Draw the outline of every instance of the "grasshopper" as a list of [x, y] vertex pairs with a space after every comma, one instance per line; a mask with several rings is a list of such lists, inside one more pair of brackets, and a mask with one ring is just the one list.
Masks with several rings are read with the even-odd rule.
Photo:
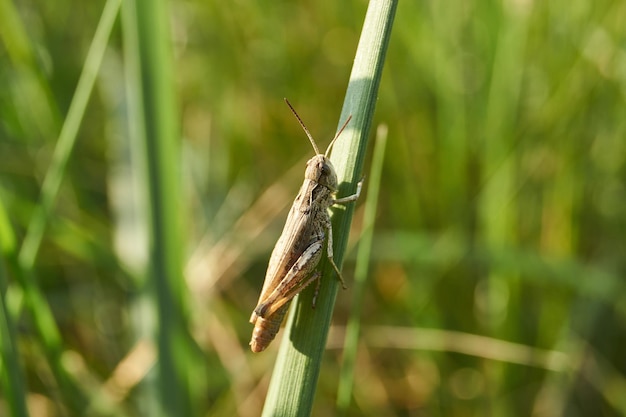
[[250, 322], [255, 325], [250, 343], [252, 352], [262, 352], [271, 342], [277, 333], [293, 297], [315, 280], [319, 281], [313, 301], [314, 306], [321, 279], [321, 272], [314, 271], [322, 256], [324, 241], [327, 237], [327, 256], [344, 288], [345, 284], [340, 271], [334, 261], [333, 254], [332, 227], [328, 210], [334, 204], [345, 204], [357, 200], [361, 191], [362, 181], [358, 183], [356, 194], [335, 200], [334, 196], [337, 191], [337, 177], [333, 166], [328, 157], [331, 148], [351, 119], [351, 115], [346, 121], [330, 143], [325, 153], [321, 154], [312, 136], [290, 103], [284, 99], [305, 132], [312, 145], [316, 155], [307, 162], [304, 182], [290, 210], [282, 233], [275, 246], [271, 255], [259, 301], [250, 318]]

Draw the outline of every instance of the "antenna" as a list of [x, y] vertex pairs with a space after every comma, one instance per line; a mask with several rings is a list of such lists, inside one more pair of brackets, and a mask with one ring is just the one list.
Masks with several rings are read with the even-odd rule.
[[295, 110], [286, 98], [284, 98], [285, 101], [297, 119], [303, 129], [308, 137], [313, 147], [316, 154], [320, 154], [319, 150], [315, 142], [310, 133]]
[[350, 115], [347, 119], [346, 121], [330, 143], [325, 153], [325, 157], [328, 157], [330, 151], [333, 145], [337, 139], [343, 131], [347, 125], [350, 121], [352, 117], [352, 115]]

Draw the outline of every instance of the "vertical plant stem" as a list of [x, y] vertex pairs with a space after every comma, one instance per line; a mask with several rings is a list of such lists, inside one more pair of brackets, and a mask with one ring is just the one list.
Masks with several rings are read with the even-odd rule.
[[[338, 281], [328, 263], [324, 260], [319, 264], [324, 278], [317, 301], [317, 309], [311, 310], [313, 289], [302, 292], [290, 313], [286, 331], [283, 338], [262, 416], [310, 416], [320, 369], [320, 364], [325, 345], [337, 291]], [[397, 4], [396, 0], [374, 0], [369, 3], [338, 127], [352, 114], [353, 119], [334, 147], [331, 158], [338, 177], [339, 188], [338, 197], [353, 194], [361, 174], [383, 66]], [[350, 204], [345, 208], [334, 208], [332, 218], [335, 262], [341, 266], [350, 226], [354, 205]]]
[[[190, 416], [190, 409], [184, 365], [184, 354], [180, 351], [184, 342], [183, 287], [181, 260], [180, 172], [180, 148], [175, 101], [168, 5], [167, 1], [130, 0], [124, 3], [124, 29], [128, 92], [131, 105], [130, 129], [139, 194], [139, 210], [143, 207], [147, 215], [146, 226], [148, 237], [148, 262], [144, 290], [137, 304], [140, 317], [138, 333], [144, 336], [150, 335], [156, 340], [158, 355], [156, 386], [148, 391], [144, 412], [154, 415]], [[156, 316], [156, 326], [150, 327], [150, 323]]]
[[[485, 127], [484, 139], [481, 154], [483, 161], [484, 172], [483, 176], [484, 186], [479, 198], [479, 219], [484, 240], [489, 248], [496, 248], [514, 244], [517, 234], [518, 213], [516, 204], [518, 159], [520, 153], [513, 151], [515, 119], [523, 84], [524, 53], [527, 36], [527, 21], [528, 11], [523, 6], [506, 3], [502, 4], [501, 23], [496, 45], [484, 123]], [[477, 291], [485, 301], [480, 317], [489, 335], [496, 337], [512, 337], [504, 334], [515, 326], [507, 326], [504, 299], [511, 300], [519, 299], [520, 281], [514, 272], [504, 272], [490, 265], [488, 274], [478, 284]], [[484, 370], [486, 378], [488, 408], [486, 412], [493, 415], [502, 415], [508, 407], [502, 397], [495, 394], [496, 388], [506, 383], [505, 365], [491, 362], [486, 362]]]
[[15, 323], [6, 301], [10, 298], [7, 296], [8, 284], [7, 272], [9, 269], [9, 263], [13, 263], [13, 270], [17, 264], [17, 253], [16, 240], [7, 214], [1, 198], [0, 201], [0, 361], [0, 366], [3, 370], [0, 381], [11, 415], [18, 417], [27, 417], [25, 382], [19, 354]]
[[355, 279], [350, 316], [347, 324], [343, 358], [338, 391], [337, 404], [339, 411], [345, 414], [350, 402], [354, 378], [354, 367], [357, 351], [362, 305], [368, 273], [374, 226], [377, 209], [381, 178], [387, 139], [387, 128], [384, 124], [378, 128], [374, 149], [371, 172], [363, 222], [363, 228], [356, 260]]

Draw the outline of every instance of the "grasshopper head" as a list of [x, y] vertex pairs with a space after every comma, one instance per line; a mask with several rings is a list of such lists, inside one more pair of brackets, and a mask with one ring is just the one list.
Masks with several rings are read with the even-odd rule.
[[304, 178], [317, 182], [317, 183], [326, 187], [332, 191], [337, 191], [337, 178], [334, 167], [328, 158], [324, 154], [319, 154], [308, 160]]
[[297, 113], [285, 97], [285, 101], [305, 132], [312, 145], [316, 155], [308, 161], [305, 173], [305, 178], [324, 186], [333, 192], [337, 191], [337, 178], [335, 170], [328, 156], [333, 145], [347, 125], [353, 116], [350, 115], [330, 143], [325, 154], [321, 154], [313, 138]]

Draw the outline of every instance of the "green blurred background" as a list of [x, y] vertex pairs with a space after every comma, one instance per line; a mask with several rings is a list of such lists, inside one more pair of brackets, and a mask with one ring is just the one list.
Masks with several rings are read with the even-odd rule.
[[[373, 125], [388, 125], [388, 140], [357, 356], [354, 392], [348, 416], [626, 416], [626, 140], [626, 2], [605, 0], [404, 1], [399, 3]], [[288, 97], [323, 149], [334, 133], [367, 5], [366, 1], [169, 1], [178, 115], [181, 132], [185, 289], [183, 293], [181, 342], [194, 416], [254, 416], [260, 413], [279, 343], [257, 356], [247, 350], [252, 327], [247, 320], [257, 300], [269, 256], [313, 150], [282, 99]], [[146, 257], [132, 188], [121, 26], [118, 16], [32, 273], [63, 337], [59, 350], [63, 368], [88, 404], [67, 404], [67, 385], [58, 380], [48, 347], [34, 329], [38, 305], [21, 304], [21, 283], [2, 260], [2, 296], [16, 326], [12, 336], [25, 382], [25, 398], [32, 416], [99, 415], [146, 415], [157, 394], [146, 387], [154, 377], [155, 349], [144, 328], [151, 315], [139, 314], [145, 295], [137, 275]], [[19, 248], [39, 199], [40, 190], [105, 3], [101, 1], [0, 1], [0, 197]], [[350, 290], [340, 292], [312, 414], [334, 415], [344, 331], [351, 301]], [[363, 213], [358, 205], [343, 273], [350, 285]], [[7, 369], [16, 364], [3, 363], [0, 412], [7, 412]]]

